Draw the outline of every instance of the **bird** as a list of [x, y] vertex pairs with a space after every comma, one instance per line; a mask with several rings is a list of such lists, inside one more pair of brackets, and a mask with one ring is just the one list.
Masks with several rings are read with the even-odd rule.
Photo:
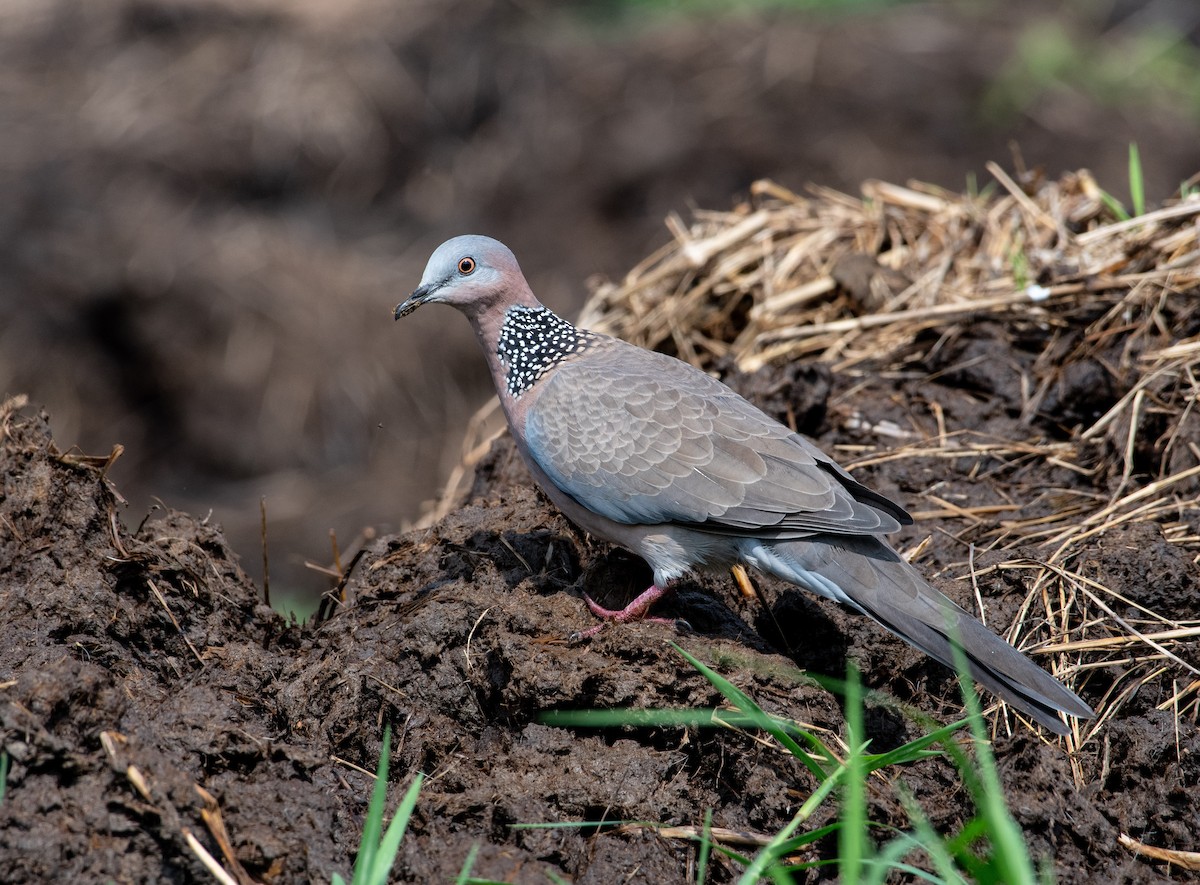
[[431, 254], [418, 287], [393, 310], [396, 321], [428, 303], [450, 304], [466, 316], [482, 347], [510, 433], [535, 482], [566, 517], [589, 534], [621, 546], [645, 560], [653, 571], [653, 584], [621, 610], [604, 609], [585, 595], [585, 602], [601, 622], [583, 635], [591, 635], [609, 623], [650, 619], [650, 608], [689, 574], [745, 565], [858, 611], [945, 666], [955, 667], [955, 644], [963, 650], [973, 680], [1056, 735], [1070, 733], [1061, 715], [1089, 719], [1095, 712], [1078, 696], [930, 584], [884, 538], [913, 520], [904, 508], [856, 480], [811, 441], [772, 418], [716, 378], [678, 359], [573, 325], [544, 306], [533, 293], [511, 250], [497, 240], [475, 234], [448, 239]]

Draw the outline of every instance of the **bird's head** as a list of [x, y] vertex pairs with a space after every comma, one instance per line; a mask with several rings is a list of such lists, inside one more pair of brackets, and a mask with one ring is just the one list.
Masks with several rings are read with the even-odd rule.
[[469, 316], [478, 316], [490, 308], [533, 300], [527, 284], [511, 251], [497, 240], [477, 235], [465, 235], [448, 240], [436, 249], [428, 261], [419, 286], [409, 297], [395, 308], [394, 316], [397, 320], [426, 303], [438, 302], [452, 305]]

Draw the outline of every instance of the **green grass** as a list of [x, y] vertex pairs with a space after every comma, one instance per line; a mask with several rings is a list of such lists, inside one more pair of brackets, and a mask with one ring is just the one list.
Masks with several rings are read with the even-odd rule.
[[1140, 152], [1136, 143], [1130, 143], [1128, 163], [1129, 167], [1129, 186], [1134, 218], [1146, 214], [1144, 179], [1144, 175], [1140, 157]]
[[1158, 23], [1135, 26], [1124, 25], [1106, 30], [1101, 15], [1082, 15], [1070, 25], [1047, 14], [1028, 21], [1013, 53], [988, 90], [983, 109], [988, 120], [1005, 125], [1014, 115], [1026, 112], [1047, 95], [1082, 96], [1105, 106], [1155, 106], [1190, 116], [1200, 111], [1200, 49], [1191, 44], [1185, 31]]
[[[384, 833], [383, 823], [391, 742], [390, 724], [385, 729], [379, 764], [352, 878], [351, 885], [386, 885], [393, 865], [423, 782], [423, 775], [419, 772], [406, 792], [390, 824]], [[336, 873], [331, 877], [332, 885], [346, 885], [345, 880]]]
[[9, 757], [6, 751], [0, 751], [0, 804], [4, 799], [7, 787], [7, 779], [9, 767]]
[[1132, 213], [1116, 198], [1106, 191], [1101, 191], [1101, 199], [1112, 214], [1120, 221], [1124, 221], [1144, 215], [1146, 211], [1143, 168], [1140, 157], [1140, 152], [1136, 143], [1131, 143], [1129, 147], [1128, 170], [1128, 186], [1131, 198]]
[[[676, 650], [719, 691], [735, 710], [701, 709], [551, 711], [540, 718], [546, 724], [567, 727], [732, 727], [766, 732], [814, 776], [818, 784], [791, 819], [757, 854], [749, 857], [710, 840], [711, 812], [706, 812], [698, 841], [697, 882], [702, 883], [712, 849], [743, 866], [740, 885], [750, 885], [764, 879], [783, 884], [810, 866], [836, 864], [841, 881], [870, 884], [883, 882], [895, 871], [929, 882], [1031, 885], [1037, 881], [1021, 831], [1008, 812], [976, 696], [968, 676], [960, 676], [969, 716], [886, 753], [870, 753], [863, 722], [863, 694], [857, 672], [852, 669], [842, 688], [846, 705], [846, 758], [794, 722], [768, 714], [736, 686], [678, 646]], [[903, 785], [902, 771], [889, 772], [912, 827], [900, 833], [868, 819], [867, 784], [874, 772], [915, 763], [943, 752], [951, 758], [974, 804], [974, 814], [956, 833], [939, 833]], [[837, 853], [834, 859], [794, 864], [786, 859], [816, 842], [837, 835]], [[836, 822], [806, 832], [802, 827], [827, 800], [839, 803]], [[973, 739], [968, 746], [954, 738], [967, 725]], [[925, 856], [928, 870], [909, 859], [915, 854]], [[877, 845], [871, 835], [884, 834], [888, 839]], [[599, 826], [577, 822], [547, 826]]]
[[[387, 885], [391, 871], [420, 793], [424, 777], [419, 771], [411, 783], [385, 832], [383, 826], [391, 741], [390, 725], [385, 727], [382, 747], [373, 790], [350, 885]], [[454, 881], [455, 885], [504, 885], [504, 883], [470, 876], [480, 846], [476, 842], [468, 851], [459, 873]], [[548, 880], [556, 885], [567, 885], [564, 880], [547, 871]], [[346, 885], [344, 878], [335, 872], [331, 877], [331, 885]]]
[[[677, 645], [675, 649], [717, 689], [733, 709], [594, 710], [546, 712], [540, 721], [559, 727], [719, 727], [765, 732], [813, 776], [818, 784], [789, 821], [752, 857], [724, 846], [712, 837], [712, 809], [706, 810], [697, 836], [696, 885], [705, 883], [714, 850], [743, 868], [738, 885], [752, 885], [765, 879], [783, 885], [810, 867], [834, 865], [842, 882], [880, 885], [897, 872], [921, 881], [949, 885], [1034, 885], [1038, 880], [1020, 828], [1009, 814], [979, 705], [960, 652], [955, 650], [968, 716], [885, 753], [871, 753], [865, 731], [863, 689], [857, 672], [852, 666], [845, 682], [823, 680], [837, 685], [845, 700], [847, 750], [843, 760], [836, 750], [792, 720], [768, 714], [741, 689]], [[385, 731], [376, 778], [352, 879], [352, 885], [386, 885], [424, 780], [418, 772], [385, 831], [383, 826], [391, 741], [390, 726]], [[901, 767], [944, 754], [952, 760], [974, 805], [974, 815], [954, 833], [940, 833], [904, 785]], [[911, 827], [904, 832], [870, 820], [867, 789], [873, 773], [895, 768], [882, 783], [890, 783], [906, 812]], [[599, 830], [636, 822], [647, 827], [665, 826], [654, 822], [604, 821], [517, 824], [523, 828], [585, 828]], [[789, 858], [821, 841], [837, 837], [835, 858], [794, 864]], [[478, 842], [469, 849], [454, 885], [499, 885], [470, 875], [479, 851]], [[804, 824], [829, 800], [837, 802], [837, 820], [806, 831]], [[0, 801], [9, 761], [0, 751]], [[959, 741], [956, 733], [966, 725], [972, 741]], [[551, 870], [544, 871], [549, 883], [564, 882]], [[347, 885], [340, 875], [333, 874], [332, 885]]]

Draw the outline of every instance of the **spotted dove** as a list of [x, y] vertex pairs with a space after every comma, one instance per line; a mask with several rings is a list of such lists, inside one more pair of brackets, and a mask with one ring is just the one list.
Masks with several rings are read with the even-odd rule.
[[1089, 719], [1094, 712], [1078, 697], [929, 584], [882, 537], [913, 521], [905, 509], [859, 483], [805, 438], [772, 419], [716, 379], [677, 359], [576, 327], [544, 307], [534, 296], [509, 248], [483, 236], [461, 236], [445, 242], [431, 255], [419, 287], [394, 310], [396, 320], [428, 302], [448, 303], [467, 316], [484, 351], [513, 438], [536, 482], [567, 517], [588, 532], [624, 547], [645, 559], [653, 569], [654, 585], [619, 612], [586, 601], [603, 622], [645, 619], [652, 604], [688, 572], [744, 564], [859, 611], [943, 664], [954, 667], [952, 636], [962, 645], [973, 679], [1054, 733], [1068, 732], [1058, 713]]

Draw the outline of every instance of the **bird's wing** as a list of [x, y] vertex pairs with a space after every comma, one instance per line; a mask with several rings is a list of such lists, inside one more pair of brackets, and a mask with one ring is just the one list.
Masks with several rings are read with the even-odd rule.
[[618, 342], [562, 364], [545, 380], [526, 413], [523, 430], [528, 453], [559, 488], [596, 513], [621, 524], [682, 524], [724, 534], [800, 537], [817, 531], [859, 535], [891, 532], [912, 521], [903, 508], [858, 483], [808, 441], [772, 419], [718, 381], [681, 361]]

